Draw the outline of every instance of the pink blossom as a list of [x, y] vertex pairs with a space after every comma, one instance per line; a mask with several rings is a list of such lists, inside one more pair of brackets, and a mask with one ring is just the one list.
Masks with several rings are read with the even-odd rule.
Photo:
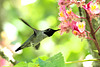
[[72, 21], [72, 25], [71, 23], [72, 27], [72, 32], [74, 35], [78, 35], [80, 37], [85, 37], [86, 36], [85, 27], [85, 22], [83, 21], [84, 22], [80, 22]]
[[77, 26], [79, 31], [82, 33], [85, 31], [85, 22], [84, 21], [82, 22], [77, 22], [76, 25]]
[[6, 64], [6, 60], [2, 58], [0, 60], [0, 67], [2, 67]]
[[81, 0], [81, 2], [85, 2], [85, 0]]
[[70, 25], [70, 23], [68, 22], [62, 22], [61, 24], [60, 22], [59, 28], [61, 29], [60, 33], [61, 35], [65, 32], [69, 32], [71, 28]]
[[76, 25], [77, 22], [76, 21], [72, 21], [71, 25], [72, 27], [72, 33], [75, 35], [79, 35], [80, 32], [79, 31], [77, 26]]
[[59, 16], [61, 17], [57, 18], [61, 21], [65, 22], [68, 16], [67, 15], [66, 11], [65, 6], [61, 6], [60, 9]]
[[96, 0], [96, 2], [100, 4], [100, 0]]
[[58, 5], [61, 5], [59, 6], [64, 5], [65, 0], [59, 0]]
[[59, 17], [60, 16], [58, 19], [61, 21], [65, 22], [69, 21], [72, 22], [72, 20], [77, 20], [77, 18], [81, 18], [80, 17], [73, 13], [71, 8], [68, 10], [65, 9], [65, 5], [61, 6], [60, 7]]
[[85, 22], [83, 21], [84, 22], [80, 22], [72, 21], [72, 30], [75, 30], [81, 33], [83, 33], [85, 30]]
[[79, 32], [79, 30], [77, 26], [76, 25], [77, 22], [76, 21], [72, 21], [71, 27], [72, 25], [72, 31], [75, 30], [78, 32]]
[[73, 21], [71, 20], [77, 20], [79, 17], [80, 19], [80, 17], [73, 13], [71, 8], [68, 10], [66, 10], [67, 16], [68, 17], [67, 20], [71, 21], [69, 20]]
[[91, 15], [96, 14], [100, 14], [100, 10], [96, 1], [94, 4], [91, 0], [87, 5], [83, 5], [83, 7], [86, 11], [87, 9], [87, 12], [93, 14]]
[[75, 35], [79, 35], [79, 32], [75, 30], [74, 30], [71, 32]]

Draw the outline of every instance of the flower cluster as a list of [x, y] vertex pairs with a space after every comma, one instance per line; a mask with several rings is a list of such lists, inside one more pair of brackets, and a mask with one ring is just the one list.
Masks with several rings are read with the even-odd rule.
[[85, 10], [86, 10], [89, 15], [89, 17], [90, 15], [92, 19], [94, 15], [96, 16], [100, 14], [100, 8], [99, 10], [97, 2], [93, 3], [91, 0], [88, 4], [85, 4], [85, 0], [78, 1], [76, 0], [59, 0], [58, 4], [60, 8], [59, 11], [59, 19], [58, 17], [59, 21], [61, 21], [60, 25], [59, 26], [60, 30], [61, 28], [60, 34], [61, 32], [61, 36], [64, 32], [68, 33], [71, 29], [73, 34], [78, 36], [81, 37], [85, 37], [86, 38], [87, 37], [85, 27], [85, 23], [87, 22], [83, 21], [81, 23], [80, 18], [82, 19], [86, 19], [87, 18], [81, 17], [77, 15], [73, 12], [72, 11], [72, 7], [71, 9], [70, 5], [75, 4], [78, 6], [76, 7], [81, 7]]

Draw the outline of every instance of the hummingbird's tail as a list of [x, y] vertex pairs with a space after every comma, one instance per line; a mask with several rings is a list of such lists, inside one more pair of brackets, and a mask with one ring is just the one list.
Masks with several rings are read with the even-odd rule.
[[23, 44], [18, 48], [14, 51], [16, 52], [24, 48], [31, 46], [30, 42], [26, 42], [28, 41], [24, 42], [24, 44]]
[[30, 46], [30, 44], [29, 40], [28, 40], [24, 42], [20, 47], [15, 50], [15, 52], [16, 52], [22, 49]]
[[20, 47], [15, 50], [15, 52], [16, 52], [27, 47], [30, 47], [31, 45], [32, 38], [34, 38], [34, 34], [32, 35], [31, 35], [29, 39], [23, 43]]

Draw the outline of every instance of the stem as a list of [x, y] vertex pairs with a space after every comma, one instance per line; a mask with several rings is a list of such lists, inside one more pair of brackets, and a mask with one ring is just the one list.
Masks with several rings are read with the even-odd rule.
[[87, 31], [88, 37], [90, 37], [89, 33], [90, 35], [90, 32], [85, 30], [86, 33]]
[[85, 19], [87, 18], [81, 17], [80, 16], [81, 19]]
[[81, 7], [78, 7], [79, 11], [79, 15], [82, 16], [82, 12], [81, 14], [82, 10], [81, 12]]
[[18, 61], [13, 62], [12, 60], [9, 60], [7, 56], [0, 50], [0, 56], [8, 61], [10, 61], [14, 66], [17, 62]]
[[94, 34], [99, 30], [100, 26], [99, 26], [95, 32], [94, 33]]
[[100, 59], [91, 59], [87, 60], [83, 60], [75, 61], [65, 62], [65, 64], [76, 63], [82, 62], [93, 61], [100, 61]]
[[[79, 11], [80, 18], [82, 15], [81, 10], [81, 7], [78, 7]], [[81, 22], [82, 22], [82, 18], [81, 17]]]
[[91, 40], [95, 42], [95, 40], [89, 37], [85, 38]]
[[85, 9], [86, 14], [86, 18], [88, 22], [90, 27], [91, 33], [92, 36], [95, 41], [94, 42], [97, 49], [99, 53], [99, 57], [100, 55], [100, 50], [99, 45], [96, 38], [94, 33], [95, 33], [93, 29], [93, 27], [91, 21], [92, 18], [90, 17], [86, 10]]
[[93, 38], [91, 38], [89, 34], [90, 34], [90, 32], [85, 30], [86, 33], [87, 31], [88, 36], [85, 38], [88, 39], [95, 41]]

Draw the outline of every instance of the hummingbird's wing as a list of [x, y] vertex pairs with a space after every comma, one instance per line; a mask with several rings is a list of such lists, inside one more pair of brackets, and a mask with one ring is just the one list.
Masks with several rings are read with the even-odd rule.
[[32, 29], [33, 29], [35, 36], [36, 34], [38, 30], [37, 30], [31, 26], [25, 21], [21, 18], [18, 18], [22, 21], [28, 26]]
[[40, 42], [39, 44], [35, 46], [36, 47], [34, 48], [38, 50], [40, 46]]
[[33, 34], [34, 35], [31, 35], [29, 39], [23, 43], [20, 47], [15, 50], [15, 52], [16, 52], [24, 48], [29, 47], [32, 45], [34, 45], [34, 43], [32, 43], [33, 38], [37, 37]]

